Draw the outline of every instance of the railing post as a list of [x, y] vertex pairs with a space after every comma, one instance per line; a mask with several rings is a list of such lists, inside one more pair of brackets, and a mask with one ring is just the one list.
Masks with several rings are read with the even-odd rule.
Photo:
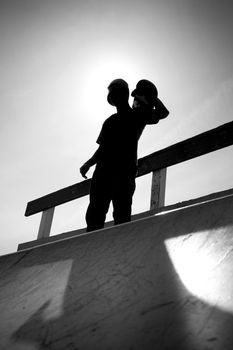
[[151, 196], [150, 203], [150, 210], [153, 210], [158, 208], [164, 206], [165, 202], [165, 196], [166, 178], [167, 168], [164, 168], [157, 171], [154, 171], [152, 174]]
[[44, 238], [49, 237], [51, 229], [54, 212], [55, 208], [53, 208], [55, 207], [51, 208], [42, 212], [42, 215], [39, 230], [38, 234], [37, 239], [41, 239]]

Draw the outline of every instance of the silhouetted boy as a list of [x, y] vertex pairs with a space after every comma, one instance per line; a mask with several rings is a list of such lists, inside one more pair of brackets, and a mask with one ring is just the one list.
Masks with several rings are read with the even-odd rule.
[[157, 89], [149, 80], [140, 80], [132, 94], [134, 97], [133, 109], [128, 104], [129, 92], [128, 84], [123, 79], [116, 79], [109, 84], [107, 100], [110, 104], [116, 107], [117, 113], [112, 115], [104, 122], [99, 136], [97, 140], [99, 147], [92, 157], [80, 168], [81, 175], [86, 178], [86, 174], [90, 167], [97, 164], [92, 179], [90, 193], [90, 202], [86, 213], [87, 231], [90, 231], [103, 228], [106, 216], [111, 200], [113, 205], [113, 216], [115, 224], [123, 223], [131, 220], [131, 213], [132, 199], [135, 188], [135, 180], [137, 168], [137, 153], [138, 141], [146, 124], [156, 124], [159, 120], [167, 117], [169, 113], [167, 109], [157, 97]]

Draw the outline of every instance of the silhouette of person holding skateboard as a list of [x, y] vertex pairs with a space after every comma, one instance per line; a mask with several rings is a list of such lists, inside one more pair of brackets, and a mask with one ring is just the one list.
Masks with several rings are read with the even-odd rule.
[[117, 79], [112, 81], [108, 87], [108, 94], [107, 99], [110, 104], [116, 108], [116, 113], [107, 118], [103, 124], [101, 131], [97, 140], [99, 147], [92, 157], [80, 167], [80, 173], [85, 179], [87, 171], [94, 165], [96, 165], [91, 182], [90, 195], [90, 200], [86, 214], [87, 232], [103, 228], [110, 203], [112, 200], [114, 224], [120, 224], [131, 220], [131, 213], [132, 199], [135, 189], [135, 180], [137, 169], [137, 155], [138, 141], [144, 129], [147, 124], [157, 124], [159, 120], [167, 117], [169, 113], [167, 109], [159, 99], [157, 89], [154, 84], [147, 80], [141, 80], [137, 83], [136, 88], [131, 94], [134, 98], [132, 109], [128, 103], [129, 95], [129, 91], [128, 84], [122, 79]]

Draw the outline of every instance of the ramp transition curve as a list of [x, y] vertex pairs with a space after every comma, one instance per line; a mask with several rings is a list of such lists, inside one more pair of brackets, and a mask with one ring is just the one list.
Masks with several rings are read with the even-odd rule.
[[125, 350], [166, 349], [192, 350], [209, 349], [220, 350], [233, 349], [233, 195], [225, 198], [138, 220], [130, 223], [59, 241], [43, 246], [0, 257], [0, 349], [25, 350], [90, 350], [120, 349]]

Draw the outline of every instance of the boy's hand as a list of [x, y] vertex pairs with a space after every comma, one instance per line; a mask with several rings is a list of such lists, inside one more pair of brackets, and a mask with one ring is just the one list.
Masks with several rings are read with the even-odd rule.
[[86, 180], [87, 178], [86, 174], [90, 168], [89, 164], [88, 163], [89, 162], [84, 163], [80, 168], [80, 172], [83, 178], [84, 177]]

